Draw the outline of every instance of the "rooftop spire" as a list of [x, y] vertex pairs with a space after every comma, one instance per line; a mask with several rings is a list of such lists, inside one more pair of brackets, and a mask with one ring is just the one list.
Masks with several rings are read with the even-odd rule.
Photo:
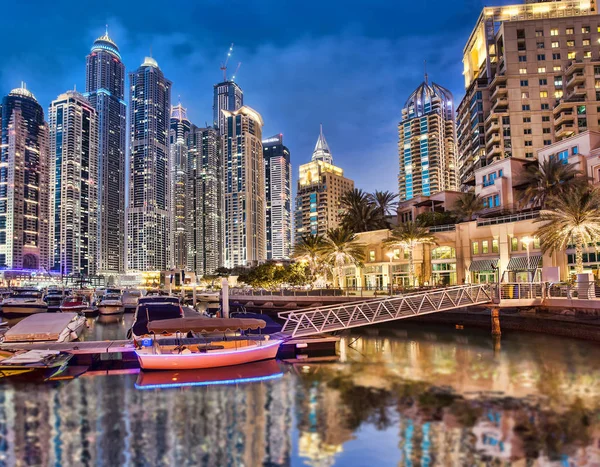
[[324, 136], [323, 131], [322, 124], [320, 124], [320, 132], [315, 148], [313, 152], [312, 159], [313, 161], [320, 160], [330, 164], [332, 164], [332, 155], [330, 149]]
[[425, 84], [428, 84], [427, 64], [427, 63], [426, 59], [425, 61], [424, 59], [424, 80]]

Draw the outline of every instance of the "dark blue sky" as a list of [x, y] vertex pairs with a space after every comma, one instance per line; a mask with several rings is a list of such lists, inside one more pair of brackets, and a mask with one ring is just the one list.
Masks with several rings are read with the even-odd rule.
[[207, 0], [184, 2], [155, 1], [129, 2], [106, 0], [101, 2], [38, 1], [3, 4], [3, 46], [0, 50], [0, 86], [3, 95], [24, 80], [45, 109], [58, 94], [76, 85], [78, 90], [84, 90], [85, 58], [95, 38], [103, 34], [105, 22], [109, 24], [109, 33], [119, 46], [128, 71], [137, 68], [152, 47], [154, 57], [165, 74], [173, 83], [173, 100], [180, 96], [191, 120], [199, 126], [212, 120], [212, 86], [221, 79], [220, 65], [230, 44], [235, 43], [230, 69], [242, 64], [236, 80], [245, 91], [245, 103], [261, 113], [265, 122], [264, 137], [282, 132], [292, 155], [295, 184], [298, 165], [309, 160], [322, 122], [336, 165], [342, 166], [359, 187], [371, 191], [377, 189], [397, 190], [397, 125], [405, 99], [423, 79], [423, 61], [427, 60], [430, 79], [450, 89], [458, 103], [463, 94], [462, 65], [462, 48], [483, 6], [482, 0], [399, 0], [341, 1]]

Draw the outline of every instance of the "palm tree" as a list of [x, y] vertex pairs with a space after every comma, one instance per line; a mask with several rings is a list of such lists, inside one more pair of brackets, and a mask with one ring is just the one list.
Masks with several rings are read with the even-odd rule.
[[311, 234], [307, 234], [302, 236], [299, 242], [295, 245], [294, 252], [294, 258], [304, 261], [308, 264], [312, 277], [315, 278], [320, 273], [323, 268], [323, 250], [325, 243], [323, 236]]
[[374, 230], [384, 227], [383, 217], [378, 210], [376, 206], [371, 200], [370, 195], [361, 189], [354, 189], [345, 193], [341, 199], [341, 206], [345, 213], [341, 223], [346, 229], [356, 233]]
[[590, 243], [596, 243], [600, 238], [600, 191], [596, 188], [586, 187], [572, 187], [566, 190], [562, 190], [560, 194], [550, 196], [546, 201], [547, 209], [542, 210], [539, 218], [533, 222], [546, 222], [536, 230], [536, 234], [540, 239], [541, 247], [543, 252], [565, 251], [568, 245], [575, 244], [576, 273], [581, 274], [583, 270], [583, 248]]
[[398, 195], [389, 191], [376, 191], [372, 194], [368, 194], [371, 203], [375, 205], [382, 217], [383, 218], [390, 215], [394, 215], [396, 210], [398, 206], [398, 200], [397, 202]]
[[340, 288], [343, 288], [343, 282], [342, 278], [345, 266], [350, 265], [360, 266], [364, 260], [365, 256], [364, 251], [364, 245], [357, 242], [355, 233], [342, 227], [328, 230], [325, 240], [325, 244], [322, 251], [325, 259], [330, 266], [337, 270]]
[[415, 269], [414, 266], [414, 250], [418, 245], [433, 244], [437, 243], [434, 236], [430, 235], [428, 228], [417, 222], [406, 222], [401, 224], [392, 231], [391, 236], [383, 243], [391, 247], [399, 247], [409, 252], [409, 283], [414, 286]]
[[547, 199], [554, 196], [559, 196], [567, 189], [574, 186], [578, 187], [587, 185], [587, 181], [580, 171], [575, 168], [575, 164], [565, 164], [562, 160], [556, 159], [549, 159], [528, 167], [520, 179], [518, 185], [522, 187], [519, 191], [517, 195], [518, 200], [522, 207], [529, 205], [532, 207], [544, 207]]
[[452, 211], [458, 219], [460, 221], [469, 221], [473, 220], [474, 215], [483, 209], [484, 207], [482, 198], [478, 195], [472, 192], [461, 193], [452, 206]]

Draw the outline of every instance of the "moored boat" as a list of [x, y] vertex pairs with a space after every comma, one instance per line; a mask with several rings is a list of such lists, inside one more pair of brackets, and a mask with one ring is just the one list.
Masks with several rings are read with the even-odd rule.
[[62, 313], [56, 313], [38, 314], [27, 317], [20, 321], [3, 334], [3, 344], [22, 342], [69, 342], [78, 338], [86, 325], [86, 320], [84, 315], [79, 313], [64, 312]]
[[48, 308], [47, 304], [43, 299], [43, 293], [36, 289], [16, 289], [11, 295], [2, 302], [2, 311], [5, 316], [23, 316], [47, 312]]
[[74, 294], [74, 295], [66, 297], [63, 301], [60, 306], [60, 311], [65, 312], [71, 312], [82, 313], [91, 308], [88, 298], [82, 294]]
[[24, 379], [28, 381], [35, 380], [44, 381], [61, 373], [66, 367], [72, 356], [71, 354], [50, 350], [32, 350], [15, 352], [5, 351], [0, 351], [0, 378], [5, 377], [11, 377], [11, 379]]
[[125, 313], [126, 312], [134, 312], [138, 304], [138, 301], [143, 295], [142, 291], [137, 289], [128, 289], [123, 292], [121, 300], [122, 300]]
[[[248, 319], [196, 318], [180, 318], [155, 321], [148, 323], [148, 331], [156, 336], [160, 336], [164, 333], [184, 336], [194, 333], [200, 337], [168, 339], [146, 337], [137, 341], [138, 347], [135, 352], [143, 370], [159, 370], [178, 369], [185, 370], [213, 368], [245, 364], [275, 358], [283, 339], [272, 339], [268, 336], [256, 336], [242, 335], [242, 331], [261, 329], [267, 324], [262, 320]], [[215, 337], [216, 333], [239, 332], [239, 336], [228, 336]]]
[[48, 289], [44, 296], [44, 300], [48, 306], [48, 312], [56, 312], [60, 311], [60, 306], [65, 297], [71, 292], [68, 290], [59, 289], [53, 288], [55, 289]]
[[102, 296], [97, 303], [97, 307], [98, 311], [101, 315], [109, 315], [120, 314], [124, 312], [124, 308], [122, 300], [120, 294], [112, 293], [107, 293]]

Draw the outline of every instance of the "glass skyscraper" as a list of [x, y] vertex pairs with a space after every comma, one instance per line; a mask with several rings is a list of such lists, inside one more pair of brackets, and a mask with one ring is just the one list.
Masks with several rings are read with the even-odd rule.
[[219, 129], [222, 135], [224, 132], [225, 117], [222, 112], [224, 110], [229, 111], [233, 111], [237, 110], [243, 106], [243, 92], [239, 85], [233, 81], [230, 80], [214, 85], [213, 116], [213, 126]]
[[127, 211], [127, 252], [128, 262], [127, 269], [133, 271], [160, 271], [172, 267], [171, 252], [172, 241], [169, 154], [169, 132], [171, 109], [171, 82], [165, 78], [156, 61], [147, 56], [141, 66], [134, 72], [130, 73], [130, 166], [129, 203]]
[[291, 172], [290, 153], [287, 147], [283, 145], [283, 135], [279, 134], [270, 138], [263, 140], [263, 152], [265, 168], [266, 216], [267, 259], [289, 259], [292, 252], [292, 223], [291, 200]]
[[103, 273], [109, 272], [116, 273], [124, 271], [125, 245], [125, 161], [126, 133], [126, 104], [124, 100], [125, 80], [125, 69], [117, 46], [106, 33], [95, 41], [86, 60], [86, 96], [96, 111], [98, 122], [98, 258], [99, 271]]
[[75, 91], [67, 91], [52, 102], [49, 111], [50, 153], [51, 167], [51, 210], [52, 270], [75, 277], [95, 275], [97, 270], [97, 199], [98, 189], [96, 180], [98, 157], [98, 139], [97, 116], [95, 110], [83, 95]]
[[0, 172], [0, 268], [46, 270], [49, 266], [49, 241], [48, 236], [49, 204], [48, 130], [44, 120], [44, 112], [32, 93], [23, 86], [12, 90], [2, 101], [0, 108], [1, 121]]
[[446, 89], [434, 83], [429, 84], [426, 75], [425, 80], [408, 98], [402, 111], [402, 119], [398, 126], [399, 136], [399, 174], [398, 179], [400, 201], [405, 201], [420, 195], [429, 196], [441, 191], [457, 189], [456, 164], [456, 129], [452, 94]]

